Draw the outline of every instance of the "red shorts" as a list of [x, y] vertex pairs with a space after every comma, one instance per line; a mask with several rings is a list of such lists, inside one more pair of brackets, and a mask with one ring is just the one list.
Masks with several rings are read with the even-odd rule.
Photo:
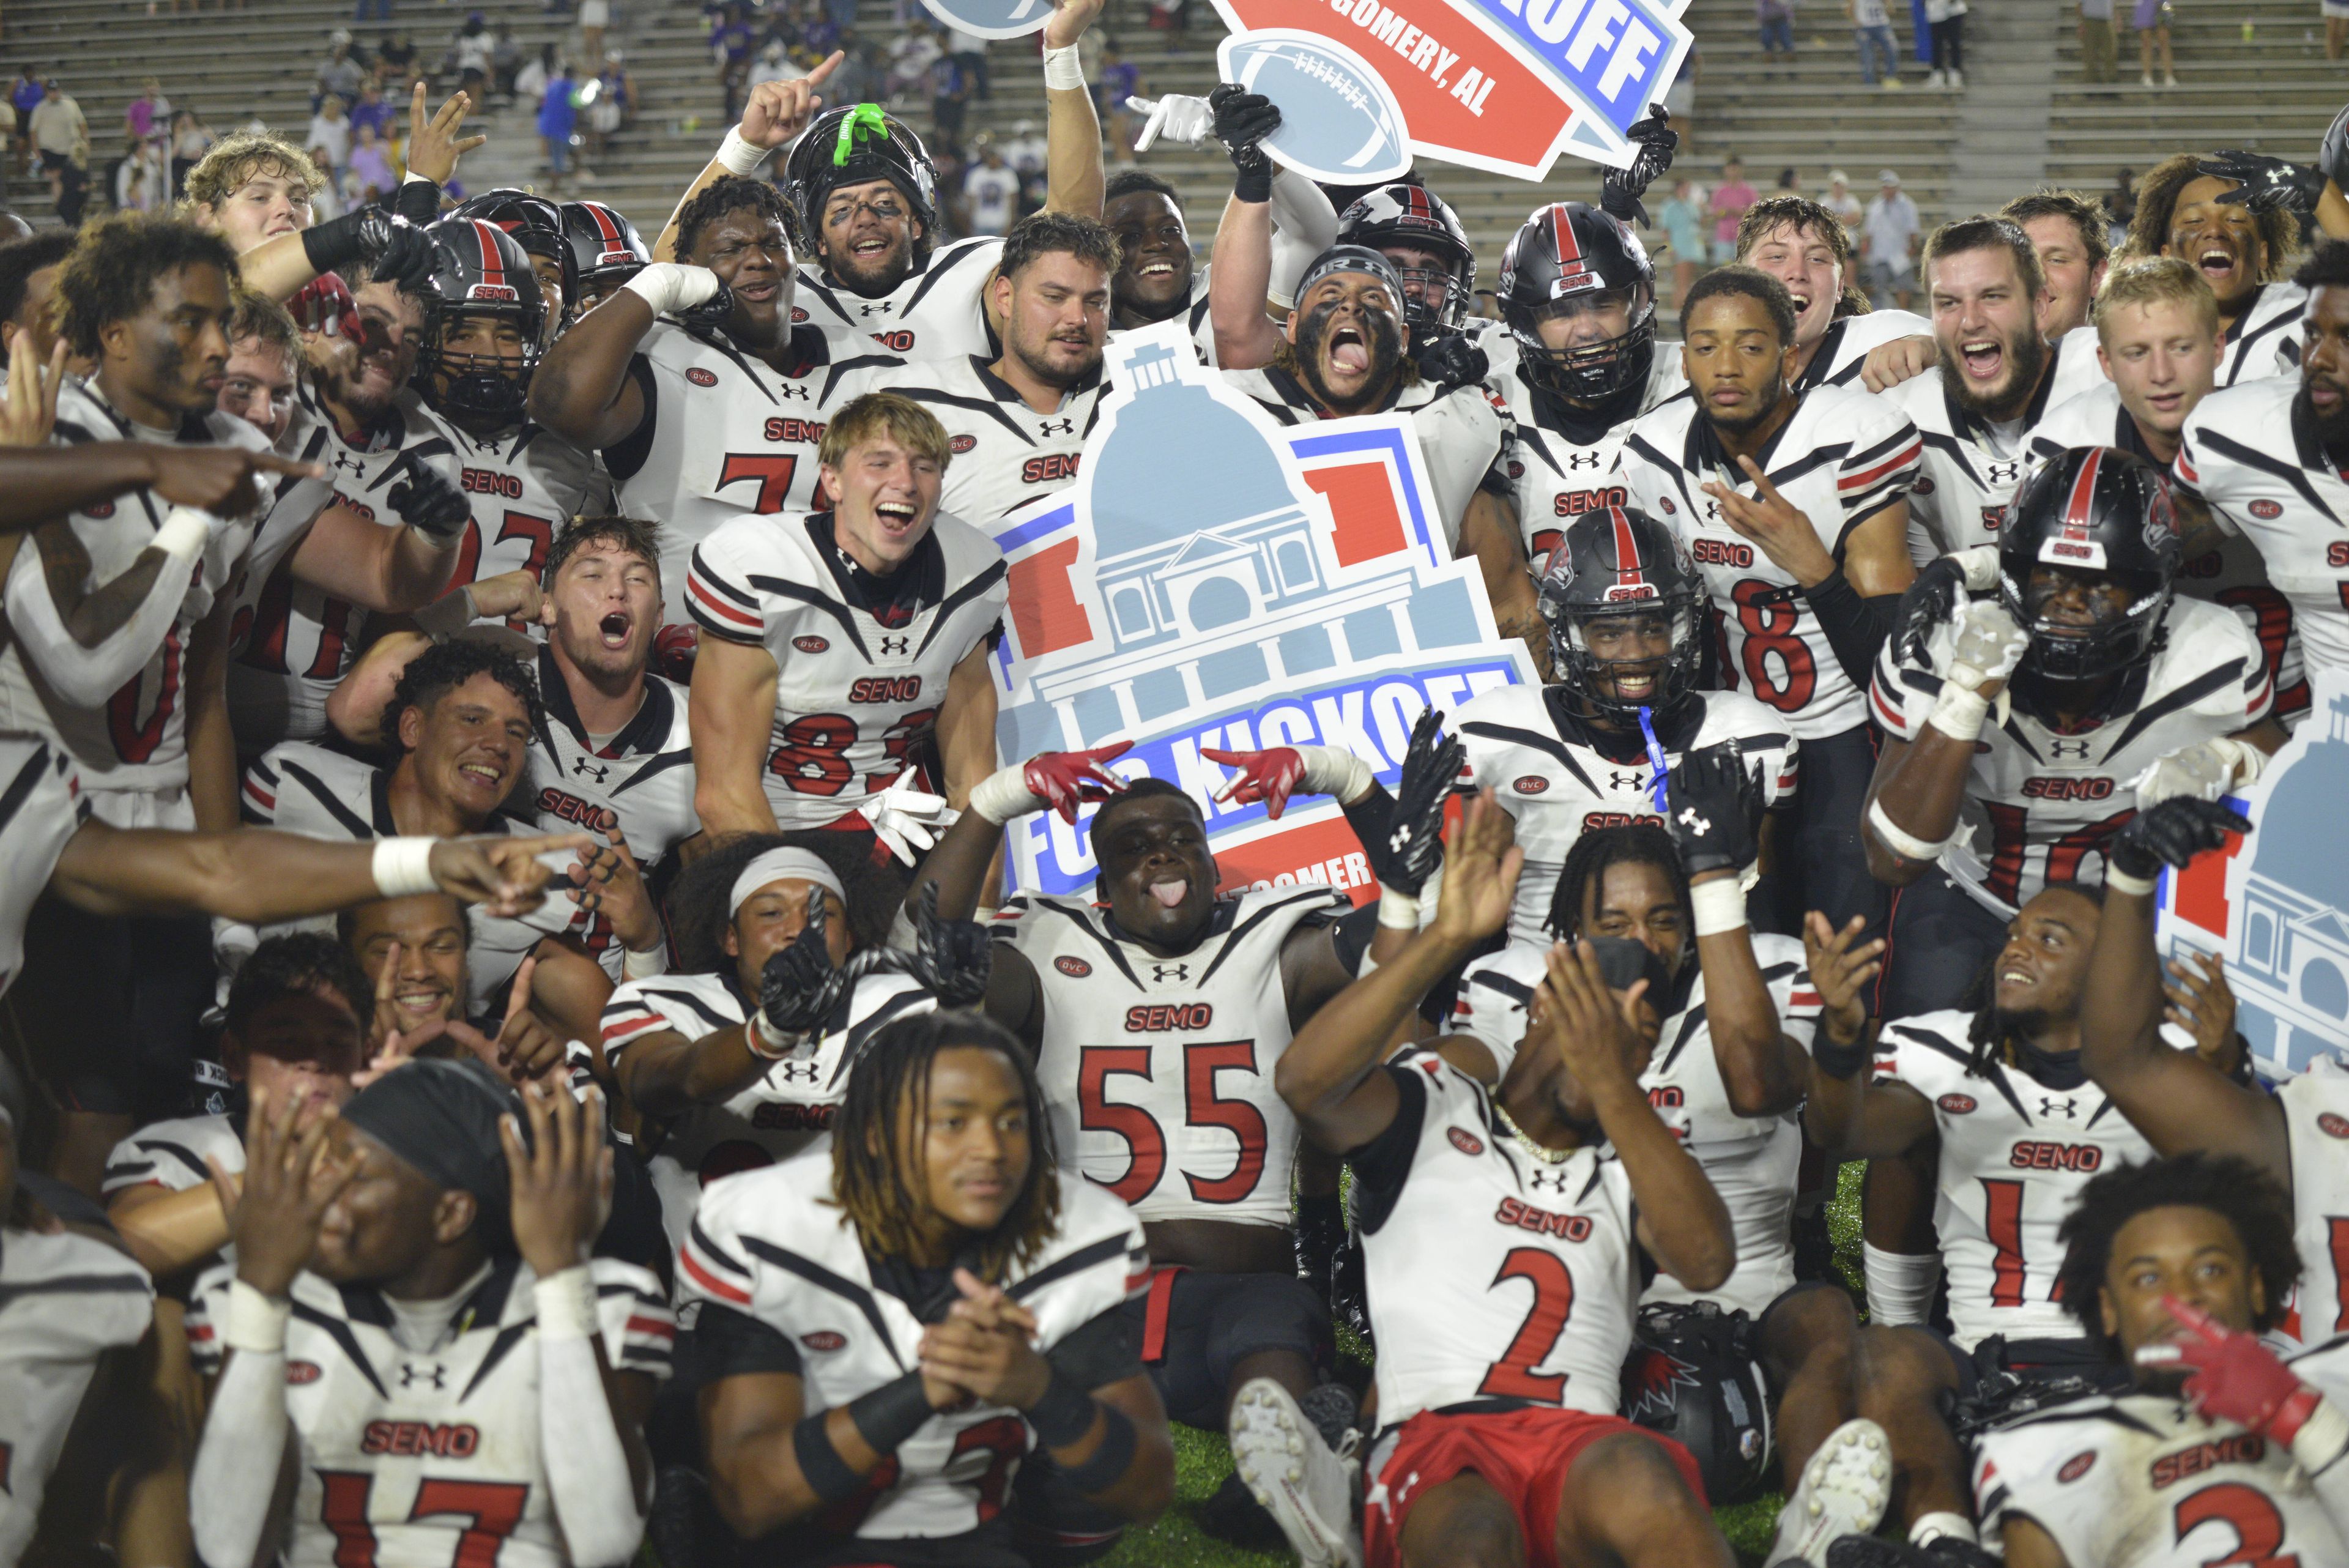
[[1468, 1471], [1485, 1480], [1516, 1511], [1527, 1547], [1527, 1568], [1557, 1568], [1556, 1538], [1562, 1487], [1574, 1463], [1590, 1444], [1619, 1434], [1635, 1433], [1663, 1447], [1702, 1504], [1703, 1483], [1694, 1459], [1679, 1442], [1619, 1417], [1568, 1409], [1534, 1407], [1506, 1412], [1447, 1415], [1425, 1411], [1406, 1421], [1383, 1465], [1373, 1478], [1364, 1519], [1365, 1568], [1402, 1568], [1401, 1537], [1412, 1505], [1429, 1490]]

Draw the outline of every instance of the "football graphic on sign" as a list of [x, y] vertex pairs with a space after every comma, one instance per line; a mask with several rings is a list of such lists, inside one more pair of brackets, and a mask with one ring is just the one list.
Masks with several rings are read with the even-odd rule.
[[1050, 19], [1053, 8], [1050, 0], [923, 0], [924, 5], [934, 16], [958, 30], [985, 38], [1009, 38], [1022, 36], [1040, 30]]
[[1274, 28], [1229, 36], [1217, 47], [1221, 78], [1270, 99], [1281, 110], [1280, 126], [1260, 144], [1270, 158], [1310, 179], [1334, 184], [1367, 184], [1395, 179], [1409, 170], [1412, 160], [1402, 112], [1383, 78], [1359, 54], [1327, 38], [1295, 28]]

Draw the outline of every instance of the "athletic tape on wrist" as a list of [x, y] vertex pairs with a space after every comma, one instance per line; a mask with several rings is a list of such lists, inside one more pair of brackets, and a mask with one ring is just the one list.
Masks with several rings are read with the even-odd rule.
[[191, 562], [202, 553], [212, 535], [212, 521], [206, 514], [193, 507], [179, 505], [173, 507], [150, 541], [151, 546], [182, 563]]
[[1714, 879], [1691, 888], [1690, 894], [1696, 936], [1703, 937], [1744, 929], [1748, 925], [1744, 895], [1737, 877]]
[[2158, 873], [2149, 877], [2142, 877], [2125, 871], [2108, 860], [2104, 881], [2106, 889], [2140, 897], [2151, 894], [2158, 885]]
[[1965, 666], [1954, 666], [1942, 686], [1926, 722], [1953, 739], [1971, 743], [1977, 739], [1990, 708], [1990, 701], [1972, 688], [1984, 675]]
[[1868, 821], [1880, 841], [1906, 859], [1924, 864], [1936, 862], [1947, 846], [1948, 840], [1928, 841], [1910, 834], [1891, 820], [1880, 798], [1870, 803], [1868, 812]]
[[599, 1331], [594, 1282], [590, 1267], [582, 1263], [534, 1282], [533, 1289], [538, 1331], [542, 1339], [578, 1340], [595, 1337]]
[[795, 1044], [792, 1036], [776, 1031], [767, 1021], [762, 1011], [753, 1010], [744, 1033], [745, 1044], [753, 1054], [766, 1060], [779, 1060], [790, 1054]]
[[668, 954], [665, 940], [646, 951], [624, 950], [623, 965], [624, 980], [636, 981], [657, 977], [668, 971]]
[[1043, 52], [1044, 79], [1049, 90], [1082, 90], [1086, 87], [1077, 46], [1061, 48], [1046, 48]]
[[823, 1504], [830, 1505], [840, 1501], [858, 1490], [863, 1480], [841, 1459], [826, 1430], [828, 1410], [804, 1417], [794, 1428], [792, 1437], [794, 1453], [804, 1482]]
[[2313, 1476], [2338, 1461], [2349, 1449], [2349, 1418], [2331, 1400], [2320, 1398], [2288, 1442], [2293, 1456], [2303, 1470]]
[[419, 896], [440, 890], [430, 867], [430, 856], [437, 840], [424, 836], [402, 836], [376, 841], [370, 867], [380, 898], [388, 898]]
[[773, 149], [761, 148], [743, 138], [738, 127], [730, 129], [715, 158], [730, 174], [740, 177], [751, 177], [773, 154]]
[[1415, 930], [1419, 924], [1421, 905], [1418, 897], [1393, 888], [1381, 887], [1377, 923], [1380, 928], [1402, 930]]
[[284, 1352], [286, 1327], [291, 1313], [290, 1298], [271, 1298], [241, 1278], [233, 1280], [221, 1332], [222, 1343], [232, 1349], [253, 1355], [280, 1355]]

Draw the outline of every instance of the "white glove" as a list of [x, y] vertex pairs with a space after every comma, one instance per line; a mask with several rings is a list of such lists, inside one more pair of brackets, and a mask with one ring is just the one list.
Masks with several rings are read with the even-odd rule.
[[1983, 545], [1951, 553], [1950, 558], [1962, 568], [1967, 590], [1977, 593], [1985, 592], [1994, 587], [1998, 580], [1999, 547], [1994, 545]]
[[2220, 738], [2197, 742], [2156, 760], [2133, 781], [2138, 811], [2147, 810], [2162, 800], [2182, 795], [2211, 802], [2258, 779], [2268, 759], [2259, 748], [2233, 739]]
[[1977, 689], [1988, 680], [2006, 681], [2013, 675], [2029, 643], [2028, 634], [1995, 599], [1967, 602], [1954, 621], [1956, 629], [1942, 677], [1943, 685], [1927, 723], [1953, 738], [1971, 744], [1978, 736], [1991, 703]]
[[856, 809], [868, 822], [876, 838], [889, 846], [895, 856], [910, 866], [919, 862], [918, 850], [926, 850], [936, 843], [937, 832], [951, 824], [958, 815], [949, 808], [945, 797], [913, 788], [914, 772], [906, 769], [884, 791], [867, 797]]
[[678, 263], [651, 263], [621, 286], [644, 300], [657, 317], [700, 305], [714, 297], [720, 285], [717, 274], [705, 267]]
[[1128, 110], [1146, 117], [1133, 147], [1136, 152], [1147, 151], [1159, 138], [1185, 146], [1197, 146], [1206, 140], [1213, 119], [1212, 110], [1206, 99], [1170, 93], [1155, 100], [1132, 96], [1125, 100]]

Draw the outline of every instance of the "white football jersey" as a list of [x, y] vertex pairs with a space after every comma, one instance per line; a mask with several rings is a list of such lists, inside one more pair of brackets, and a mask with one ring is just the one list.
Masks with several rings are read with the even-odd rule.
[[[1910, 552], [1920, 565], [1936, 556], [1997, 541], [2006, 506], [2034, 463], [2027, 438], [2055, 405], [2058, 368], [2073, 355], [2065, 345], [2049, 347], [2050, 362], [2032, 400], [2013, 421], [1995, 424], [1962, 408], [1951, 393], [1948, 371], [1937, 366], [1883, 395], [1915, 424], [1925, 448], [1910, 498]], [[2104, 380], [2091, 347], [2087, 360], [2098, 381]]]
[[[1211, 368], [1216, 367], [1215, 341], [1210, 312], [1209, 267], [1204, 264], [1195, 265], [1194, 278], [1189, 299], [1179, 314], [1198, 352], [1200, 363]], [[1147, 327], [1120, 328], [1112, 327], [1109, 338], [1112, 344], [1126, 332], [1143, 330]]]
[[149, 1276], [117, 1249], [71, 1231], [51, 1234], [9, 1228], [0, 1231], [0, 1568], [13, 1568], [34, 1535], [49, 1480], [102, 1352], [137, 1343], [148, 1329], [154, 1293]]
[[[1702, 485], [1713, 482], [1751, 498], [1759, 493], [1723, 450], [1694, 400], [1676, 398], [1638, 421], [1628, 438], [1619, 470], [1635, 504], [1665, 523], [1689, 546], [1720, 614], [1727, 642], [1723, 678], [1785, 716], [1796, 737], [1817, 740], [1853, 729], [1866, 721], [1865, 701], [1789, 575], [1728, 526]], [[1922, 448], [1917, 430], [1890, 401], [1846, 387], [1827, 386], [1803, 394], [1795, 412], [1762, 453], [1758, 464], [1786, 501], [1807, 516], [1824, 546], [1837, 558], [1852, 528], [1908, 495]]]
[[[13, 627], [11, 646], [0, 653], [0, 729], [32, 731], [56, 737], [70, 755], [87, 789], [103, 795], [123, 791], [157, 796], [185, 790], [189, 777], [185, 735], [189, 640], [232, 584], [255, 535], [256, 521], [250, 518], [224, 522], [203, 547], [177, 618], [148, 656], [142, 668], [98, 709], [75, 709], [52, 694], [34, 672], [18, 643], [36, 634], [29, 627]], [[269, 450], [264, 437], [253, 426], [229, 414], [190, 416], [171, 434], [135, 423], [108, 404], [94, 383], [68, 375], [58, 389], [53, 445], [67, 447], [108, 441]], [[141, 487], [65, 516], [89, 559], [85, 590], [107, 584], [129, 568], [163, 524], [171, 504]], [[11, 571], [47, 590], [40, 554], [28, 541], [16, 553]], [[126, 815], [116, 826], [151, 826], [151, 822]], [[102, 818], [111, 802], [97, 802]]]
[[1793, 385], [1800, 391], [1824, 385], [1844, 386], [1865, 392], [1862, 378], [1867, 354], [1884, 344], [1909, 337], [1932, 337], [1932, 326], [1927, 318], [1908, 311], [1888, 308], [1837, 317], [1831, 321], [1807, 365]]
[[[2199, 742], [2236, 734], [2269, 715], [2274, 686], [2261, 647], [2241, 621], [2225, 608], [2182, 597], [2171, 603], [2158, 650], [2127, 670], [2100, 722], [2076, 732], [2060, 733], [2013, 704], [2002, 703], [1976, 743], [1956, 833], [1940, 859], [1944, 871], [1988, 907], [2008, 917], [2050, 881], [2102, 880], [2106, 841], [2136, 813], [2135, 781], [2155, 760]], [[1889, 639], [1878, 655], [1869, 709], [1889, 739], [1909, 742], [1928, 721], [1942, 684], [1933, 667], [1946, 665], [1955, 632], [1953, 620], [1933, 628], [1922, 664], [1901, 659], [1897, 639]]]
[[[428, 412], [446, 446], [446, 457], [433, 442], [415, 446], [416, 458], [455, 466], [460, 487], [467, 495], [472, 514], [444, 593], [511, 571], [540, 576], [555, 535], [577, 516], [611, 514], [615, 507], [611, 480], [595, 456], [581, 451], [543, 427], [527, 421], [488, 436], [470, 436], [451, 421]], [[543, 628], [510, 618], [508, 628], [543, 638]]]
[[68, 841], [93, 814], [70, 758], [48, 740], [33, 733], [0, 731], [0, 993], [5, 993], [24, 965], [23, 936], [31, 912], [44, 892]]
[[2295, 1239], [2303, 1271], [2295, 1296], [2298, 1337], [2313, 1345], [2349, 1331], [2349, 1064], [2328, 1053], [2275, 1092], [2286, 1123], [2292, 1188]]
[[848, 563], [833, 540], [829, 513], [739, 518], [721, 526], [696, 550], [687, 586], [688, 606], [705, 633], [769, 651], [779, 670], [771, 749], [762, 783], [781, 829], [819, 828], [841, 820], [908, 767], [908, 748], [933, 730], [954, 667], [995, 632], [1008, 601], [1008, 572], [999, 548], [972, 525], [941, 509], [928, 535], [893, 576], [876, 583]]
[[[787, 1338], [799, 1353], [804, 1408], [812, 1412], [839, 1407], [916, 1368], [924, 1325], [903, 1298], [881, 1285], [855, 1233], [833, 1202], [830, 1155], [820, 1151], [719, 1181], [709, 1189], [678, 1261], [678, 1287], [683, 1307], [707, 1302], [750, 1316]], [[848, 1502], [863, 1510], [850, 1530], [861, 1539], [948, 1538], [966, 1534], [1002, 1516], [1013, 1480], [1034, 1438], [1023, 1417], [1015, 1409], [977, 1402], [934, 1414]], [[1038, 1320], [1034, 1344], [1046, 1354], [1147, 1285], [1150, 1267], [1141, 1224], [1115, 1198], [1062, 1168], [1058, 1232], [1035, 1258], [1012, 1265], [1001, 1287]]]
[[[1400, 388], [1378, 411], [1410, 414], [1448, 545], [1455, 547], [1468, 502], [1490, 477], [1497, 489], [1506, 483], [1505, 455], [1509, 441], [1507, 408], [1497, 394], [1481, 381], [1444, 390], [1423, 379]], [[1294, 376], [1276, 367], [1223, 372], [1226, 379], [1281, 425], [1293, 425], [1331, 417]]]
[[[2298, 378], [2307, 291], [2295, 284], [2279, 281], [2257, 288], [2232, 330], [2222, 333], [2215, 375], [2215, 388], [2223, 389], [2273, 377]], [[2076, 355], [2094, 365], [2099, 339], [2094, 326], [2083, 326], [2067, 334], [2061, 342], [2067, 358]]]
[[935, 415], [948, 434], [950, 453], [939, 502], [942, 510], [987, 530], [1013, 509], [1075, 482], [1084, 442], [1093, 428], [1108, 383], [1100, 379], [1065, 393], [1051, 413], [1039, 413], [988, 368], [992, 362], [982, 355], [924, 360], [889, 377], [887, 390], [920, 402]]
[[204, 1114], [150, 1123], [119, 1143], [110, 1153], [103, 1174], [101, 1192], [108, 1198], [132, 1188], [151, 1185], [174, 1192], [192, 1189], [212, 1180], [206, 1157], [216, 1158], [231, 1175], [243, 1173], [246, 1154], [236, 1117], [227, 1114]]
[[[897, 1018], [936, 1011], [936, 998], [908, 975], [884, 971], [859, 980], [819, 1037], [721, 1104], [697, 1106], [671, 1122], [650, 1117], [636, 1137], [639, 1150], [651, 1150], [648, 1165], [672, 1244], [681, 1244], [704, 1188], [725, 1175], [768, 1164], [825, 1143], [833, 1116], [845, 1094], [851, 1070], [874, 1033]], [[690, 1042], [745, 1023], [753, 1002], [743, 995], [733, 972], [672, 974], [621, 983], [605, 1004], [600, 1023], [606, 1059], [616, 1066], [632, 1041], [673, 1030]]]
[[2309, 671], [2349, 668], [2349, 477], [2324, 450], [2309, 421], [2298, 377], [2274, 377], [2212, 393], [2189, 414], [2170, 476], [2181, 493], [2205, 502], [2221, 524], [2249, 539], [2264, 561], [2270, 583], [2289, 601]]
[[[347, 1568], [357, 1562], [392, 1568], [566, 1568], [568, 1562], [543, 1460], [533, 1273], [517, 1256], [493, 1261], [435, 1346], [414, 1350], [402, 1341], [394, 1307], [374, 1288], [335, 1285], [305, 1271], [295, 1278], [285, 1340], [287, 1411], [299, 1449], [298, 1478], [283, 1560], [289, 1568]], [[614, 1371], [667, 1378], [677, 1327], [656, 1276], [645, 1269], [599, 1256], [591, 1260], [604, 1358]], [[186, 1314], [192, 1361], [202, 1374], [216, 1375], [227, 1357], [220, 1338], [234, 1266], [222, 1263], [200, 1276]]]
[[1636, 421], [1686, 387], [1678, 344], [1658, 344], [1647, 377], [1633, 395], [1615, 397], [1598, 409], [1577, 408], [1534, 387], [1515, 370], [1496, 370], [1488, 379], [1508, 406], [1511, 428], [1503, 460], [1530, 568], [1537, 579], [1568, 525], [1584, 512], [1629, 504], [1628, 493], [1615, 472], [1623, 440]]
[[[1748, 1118], [1733, 1110], [1707, 1023], [1703, 975], [1694, 970], [1685, 997], [1658, 1000], [1671, 1011], [1640, 1082], [1657, 1115], [1699, 1163], [1729, 1210], [1736, 1238], [1736, 1265], [1730, 1278], [1713, 1291], [1695, 1292], [1659, 1271], [1641, 1296], [1642, 1303], [1710, 1301], [1759, 1319], [1766, 1306], [1795, 1283], [1790, 1228], [1803, 1139], [1794, 1114]], [[1478, 1039], [1506, 1074], [1526, 1031], [1526, 1008], [1546, 974], [1547, 946], [1514, 942], [1500, 953], [1472, 961], [1460, 986], [1448, 1032]], [[1750, 940], [1785, 1033], [1807, 1049], [1821, 1009], [1799, 940], [1757, 932]]]
[[[1641, 734], [1598, 731], [1570, 712], [1566, 687], [1497, 686], [1467, 701], [1454, 714], [1454, 730], [1466, 752], [1458, 787], [1470, 793], [1490, 787], [1515, 822], [1515, 842], [1526, 854], [1508, 929], [1512, 941], [1547, 944], [1550, 907], [1568, 852], [1590, 828], [1662, 821], [1656, 779]], [[1738, 691], [1698, 691], [1653, 716], [1668, 770], [1692, 750], [1732, 742], [1757, 772], [1766, 804], [1775, 806], [1791, 802], [1798, 775], [1798, 745], [1785, 717]]]
[[[2180, 595], [2230, 607], [2259, 640], [2276, 690], [2274, 711], [2280, 719], [2305, 711], [2310, 700], [2291, 602], [2271, 584], [2265, 564], [2254, 544], [2220, 518], [2220, 546], [2181, 563], [2176, 583]], [[2114, 384], [2108, 381], [2051, 410], [2028, 436], [2029, 455], [2034, 466], [2077, 447], [2107, 446], [2130, 452], [2159, 470], [2168, 466], [2147, 448]]]
[[1956, 1340], [1968, 1350], [1983, 1338], [2078, 1338], [2081, 1327], [2054, 1295], [2064, 1250], [2056, 1234], [2090, 1176], [2118, 1162], [2143, 1162], [2156, 1158], [2150, 1146], [2091, 1079], [2072, 1089], [2051, 1088], [2022, 1069], [1993, 1060], [1978, 1075], [1970, 1070], [1971, 1013], [1951, 1009], [1887, 1022], [1876, 1047], [1875, 1079], [1907, 1084], [1931, 1105], [1940, 1142], [1935, 1219], [1947, 1279], [1949, 1309]]
[[716, 527], [738, 515], [806, 511], [817, 504], [818, 446], [831, 413], [850, 396], [866, 389], [864, 372], [902, 364], [867, 341], [867, 354], [838, 358], [824, 333], [810, 326], [795, 328], [790, 343], [794, 362], [783, 370], [740, 350], [720, 333], [697, 334], [673, 319], [660, 319], [644, 337], [628, 371], [644, 400], [645, 418], [636, 432], [600, 453], [616, 486], [616, 504], [627, 514], [660, 522], [661, 575], [668, 620], [684, 622], [680, 598], [692, 552]]
[[999, 236], [978, 236], [940, 244], [923, 265], [885, 297], [871, 299], [827, 282], [820, 264], [812, 260], [800, 265], [795, 279], [793, 321], [801, 321], [802, 313], [835, 343], [867, 337], [884, 352], [912, 360], [978, 354], [992, 358], [997, 348], [984, 306], [985, 286], [996, 269], [1004, 243]]
[[1388, 1430], [1423, 1411], [1487, 1400], [1616, 1414], [1622, 1362], [1630, 1351], [1641, 1270], [1629, 1179], [1611, 1152], [1585, 1147], [1557, 1165], [1537, 1160], [1512, 1141], [1484, 1087], [1430, 1051], [1413, 1047], [1385, 1065], [1400, 1091], [1396, 1122], [1378, 1140], [1350, 1153], [1353, 1204], [1366, 1257], [1368, 1302], [1379, 1350], [1375, 1370], [1379, 1421]]
[[1298, 1132], [1293, 1114], [1273, 1086], [1274, 1070], [1293, 1034], [1280, 952], [1298, 927], [1330, 921], [1351, 908], [1346, 897], [1323, 885], [1257, 889], [1217, 900], [1206, 937], [1178, 959], [1160, 959], [1119, 935], [1105, 909], [1078, 898], [1024, 896], [1007, 900], [991, 930], [1025, 957], [1035, 974], [1045, 1011], [1037, 1070], [1063, 1158], [1146, 1220], [1204, 1219], [1287, 1226]]
[[2210, 1568], [2228, 1563], [2297, 1568], [2349, 1563], [2349, 1543], [2327, 1514], [2286, 1447], [2226, 1421], [2203, 1418], [2178, 1397], [2134, 1392], [2116, 1397], [2096, 1395], [2049, 1407], [1980, 1435], [1972, 1461], [1974, 1496], [1985, 1542], [1995, 1542], [2009, 1518], [2027, 1519], [2047, 1533], [2075, 1568]]

